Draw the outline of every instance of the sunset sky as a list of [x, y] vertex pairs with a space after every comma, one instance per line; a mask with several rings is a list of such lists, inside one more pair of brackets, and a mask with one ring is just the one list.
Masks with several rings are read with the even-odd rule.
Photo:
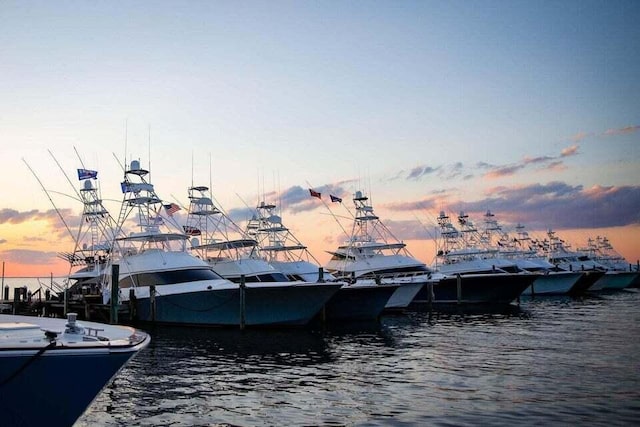
[[[350, 196], [358, 189], [370, 195], [377, 213], [418, 259], [430, 264], [434, 257], [433, 230], [438, 211], [466, 212], [479, 224], [489, 208], [506, 229], [523, 222], [531, 234], [541, 236], [550, 228], [578, 248], [591, 236], [607, 236], [619, 253], [635, 264], [640, 254], [640, 1], [214, 1], [178, 2], [0, 1], [0, 142], [3, 168], [0, 177], [0, 257], [8, 276], [42, 276], [67, 274], [68, 266], [55, 255], [74, 247], [54, 206], [71, 226], [77, 223], [81, 208], [57, 161], [77, 186], [76, 167], [98, 170], [103, 195], [112, 213], [117, 214], [122, 173], [119, 161], [137, 159], [151, 171], [152, 181], [163, 200], [187, 202], [187, 187], [212, 182], [215, 199], [242, 225], [259, 199], [280, 204], [284, 221], [323, 264], [344, 236], [322, 203], [309, 195], [308, 188], [340, 196], [351, 210]], [[336, 203], [331, 208], [339, 217], [350, 214]], [[50, 192], [45, 194], [27, 163]]]

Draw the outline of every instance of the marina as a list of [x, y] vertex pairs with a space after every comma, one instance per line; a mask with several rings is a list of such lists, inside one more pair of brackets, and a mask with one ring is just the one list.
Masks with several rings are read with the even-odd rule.
[[467, 426], [635, 426], [640, 418], [640, 125], [637, 114], [640, 91], [640, 1], [482, 2], [257, 2], [0, 2], [3, 73], [0, 109], [4, 167], [0, 180], [0, 426]]

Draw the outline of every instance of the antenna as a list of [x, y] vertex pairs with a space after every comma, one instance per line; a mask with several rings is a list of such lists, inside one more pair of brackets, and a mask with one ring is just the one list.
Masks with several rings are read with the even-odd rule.
[[149, 179], [149, 183], [153, 182], [152, 181], [151, 176], [152, 167], [151, 169], [151, 127], [149, 123], [148, 128], [148, 155], [149, 161], [148, 159]]
[[125, 131], [124, 158], [124, 163], [123, 172], [126, 172], [127, 153], [128, 133], [128, 119], [125, 119]]

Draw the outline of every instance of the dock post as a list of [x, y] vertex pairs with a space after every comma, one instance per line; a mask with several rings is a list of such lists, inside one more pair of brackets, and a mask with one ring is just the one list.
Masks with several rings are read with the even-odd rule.
[[7, 301], [9, 300], [9, 291], [10, 289], [8, 285], [5, 285], [4, 288], [4, 300]]
[[240, 278], [239, 290], [240, 308], [240, 329], [243, 330], [245, 329], [246, 316], [245, 297], [246, 287], [245, 280], [245, 275], [241, 275]]
[[456, 274], [457, 282], [457, 303], [460, 304], [461, 304], [462, 295], [462, 281], [461, 274], [459, 273]]
[[150, 295], [149, 294], [150, 302], [150, 313], [151, 321], [155, 323], [156, 317], [156, 286], [154, 285], [150, 285], [149, 289]]
[[320, 283], [324, 283], [324, 274], [323, 276], [324, 271], [322, 267], [319, 267], [318, 272], [318, 282]]
[[111, 274], [111, 284], [110, 307], [110, 324], [118, 324], [118, 311], [119, 297], [118, 299], [119, 291], [119, 264], [113, 264]]
[[137, 319], [137, 299], [135, 294], [135, 290], [131, 287], [129, 290], [129, 315], [130, 319], [128, 319], [132, 322]]
[[20, 299], [21, 289], [19, 288], [14, 288], [14, 294], [12, 310], [12, 314], [14, 315], [18, 314], [18, 307]]

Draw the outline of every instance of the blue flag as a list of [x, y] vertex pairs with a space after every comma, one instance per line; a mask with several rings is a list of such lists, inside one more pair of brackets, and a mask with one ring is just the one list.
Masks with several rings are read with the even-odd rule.
[[332, 202], [336, 202], [340, 203], [342, 202], [342, 198], [335, 196], [330, 194], [331, 203]]
[[77, 169], [78, 177], [79, 180], [93, 179], [97, 178], [97, 171], [90, 170], [84, 169]]

